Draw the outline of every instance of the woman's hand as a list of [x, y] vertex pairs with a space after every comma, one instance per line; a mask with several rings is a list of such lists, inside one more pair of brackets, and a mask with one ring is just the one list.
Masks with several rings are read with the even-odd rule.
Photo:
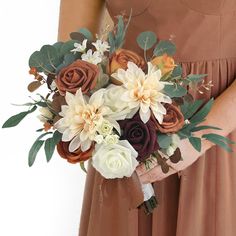
[[156, 160], [151, 163], [150, 169], [147, 170], [145, 164], [140, 164], [136, 169], [136, 171], [140, 179], [141, 183], [152, 183], [156, 181], [159, 181], [171, 175], [183, 170], [192, 164], [208, 149], [210, 144], [206, 140], [202, 141], [202, 151], [200, 152], [196, 151], [192, 146], [187, 139], [183, 139], [185, 140], [181, 140], [179, 144], [179, 148], [181, 152], [183, 160], [179, 161], [176, 165], [169, 160], [168, 159], [167, 163], [170, 167], [169, 171], [165, 174], [162, 170], [160, 164], [159, 166]]

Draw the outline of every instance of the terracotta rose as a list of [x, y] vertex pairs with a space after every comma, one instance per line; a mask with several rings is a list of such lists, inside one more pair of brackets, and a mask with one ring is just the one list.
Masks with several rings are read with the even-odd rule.
[[92, 145], [90, 149], [88, 151], [84, 152], [82, 152], [80, 148], [78, 149], [74, 152], [69, 152], [69, 146], [70, 142], [66, 142], [60, 141], [57, 145], [57, 150], [60, 156], [68, 161], [69, 163], [76, 164], [76, 163], [85, 161], [91, 158], [93, 150], [94, 150], [94, 145]]
[[162, 124], [158, 124], [160, 123], [154, 118], [156, 117], [152, 116], [152, 120], [156, 123], [155, 124], [156, 129], [162, 133], [175, 133], [181, 129], [184, 125], [184, 117], [177, 105], [173, 104], [165, 104], [165, 107], [167, 111], [166, 115], [164, 115], [164, 118]]
[[86, 94], [96, 86], [97, 81], [99, 74], [99, 68], [95, 65], [85, 61], [79, 59], [74, 62], [60, 71], [55, 81], [58, 89], [61, 95], [65, 95], [66, 91], [75, 94], [78, 89], [81, 88], [82, 92], [82, 93]]
[[[112, 55], [109, 61], [109, 63], [107, 69], [107, 73], [110, 74], [114, 73], [115, 72], [120, 68], [124, 69], [125, 70], [127, 69], [127, 65], [128, 61], [130, 61], [134, 63], [139, 67], [142, 69], [145, 69], [146, 64], [143, 58], [134, 52], [126, 49], [117, 49]], [[113, 81], [111, 82], [120, 83], [115, 80]]]

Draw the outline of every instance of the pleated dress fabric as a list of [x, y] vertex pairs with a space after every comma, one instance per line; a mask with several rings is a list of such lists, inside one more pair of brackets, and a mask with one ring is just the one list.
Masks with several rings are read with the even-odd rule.
[[[180, 177], [176, 174], [154, 184], [156, 194], [159, 200], [159, 206], [152, 215], [146, 216], [143, 211], [136, 208], [142, 201], [142, 194], [139, 181], [135, 174], [129, 179], [116, 180], [112, 181], [104, 180], [99, 173], [94, 170], [90, 162], [85, 188], [83, 205], [80, 223], [79, 236], [219, 236], [236, 236], [236, 149], [232, 153], [228, 153], [215, 145], [202, 156], [192, 165], [182, 172]], [[136, 43], [135, 39], [140, 32], [150, 30], [156, 32], [159, 39], [171, 39], [177, 45], [177, 53], [174, 59], [183, 66], [184, 73], [208, 74], [206, 82], [212, 81], [214, 86], [202, 95], [197, 92], [194, 97], [208, 99], [219, 96], [234, 80], [236, 76], [236, 0], [230, 0], [107, 0], [106, 5], [112, 18], [115, 22], [119, 14], [129, 15], [131, 7], [133, 16], [127, 34], [125, 48], [132, 50], [142, 54]], [[228, 136], [236, 142], [236, 130]], [[236, 109], [232, 107], [228, 109]]]

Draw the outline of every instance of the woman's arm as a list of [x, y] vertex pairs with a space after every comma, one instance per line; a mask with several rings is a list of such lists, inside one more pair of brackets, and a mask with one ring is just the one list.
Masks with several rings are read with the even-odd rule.
[[[207, 125], [219, 127], [223, 130], [213, 132], [221, 135], [226, 136], [234, 130], [236, 129], [236, 79], [215, 101], [212, 108], [205, 121], [200, 125]], [[202, 149], [201, 153], [197, 152], [187, 140], [182, 140], [180, 144], [180, 149], [184, 160], [176, 164], [169, 163], [173, 168], [166, 174], [163, 173], [160, 167], [157, 163], [153, 164], [152, 170], [146, 171], [145, 165], [142, 164], [137, 167], [137, 172], [139, 176], [142, 183], [150, 183], [161, 180], [172, 174], [176, 173], [179, 171], [183, 170], [192, 164], [213, 145], [213, 144], [206, 140], [202, 141]], [[195, 135], [200, 136], [205, 133], [209, 133], [209, 129], [205, 131], [200, 131]]]
[[84, 27], [89, 29], [94, 34], [98, 32], [104, 7], [104, 0], [61, 0], [60, 10], [59, 25], [58, 40], [61, 41], [65, 41], [69, 39], [69, 34], [74, 31], [78, 30], [80, 28]]

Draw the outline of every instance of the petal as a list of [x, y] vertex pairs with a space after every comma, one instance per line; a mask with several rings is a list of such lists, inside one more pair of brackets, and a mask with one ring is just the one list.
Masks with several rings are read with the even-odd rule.
[[80, 147], [80, 138], [78, 134], [75, 138], [72, 138], [74, 139], [70, 142], [69, 146], [69, 150], [70, 152], [74, 152], [76, 150]]
[[140, 117], [143, 122], [143, 123], [147, 123], [149, 121], [151, 114], [151, 112], [149, 108], [148, 112], [144, 113], [143, 112], [140, 108], [139, 113]]
[[81, 151], [83, 152], [87, 152], [85, 151], [89, 150], [90, 146], [91, 148], [92, 141], [88, 139], [86, 141], [82, 142], [81, 143]]

